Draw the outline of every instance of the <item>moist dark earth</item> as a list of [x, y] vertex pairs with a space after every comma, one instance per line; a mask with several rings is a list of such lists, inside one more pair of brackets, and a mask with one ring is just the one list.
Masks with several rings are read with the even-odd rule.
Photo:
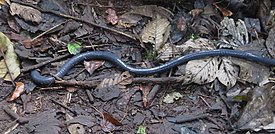
[[[266, 125], [272, 122], [273, 112], [273, 82], [267, 83], [263, 86], [257, 81], [255, 73], [250, 75], [255, 79], [240, 79], [232, 86], [227, 86], [216, 78], [212, 81], [201, 84], [195, 82], [183, 83], [180, 67], [163, 73], [146, 76], [140, 76], [128, 73], [107, 61], [80, 63], [71, 69], [64, 78], [56, 78], [58, 82], [50, 85], [40, 85], [33, 82], [30, 75], [31, 70], [37, 69], [44, 75], [53, 75], [68, 60], [73, 56], [69, 51], [68, 43], [81, 42], [81, 52], [98, 50], [103, 51], [109, 51], [115, 54], [126, 63], [138, 67], [152, 67], [160, 65], [166, 62], [160, 60], [156, 53], [154, 43], [143, 42], [141, 36], [143, 29], [156, 18], [150, 17], [150, 13], [146, 12], [136, 21], [136, 16], [126, 23], [113, 23], [121, 18], [122, 14], [129, 13], [135, 6], [146, 11], [152, 11], [141, 6], [157, 5], [157, 9], [152, 14], [162, 14], [163, 8], [173, 15], [167, 19], [171, 24], [171, 33], [165, 41], [178, 46], [190, 39], [205, 38], [213, 41], [226, 40], [230, 42], [237, 42], [230, 36], [221, 35], [220, 21], [227, 17], [235, 21], [246, 20], [253, 24], [246, 23], [249, 39], [243, 41], [251, 44], [240, 50], [250, 47], [258, 52], [262, 47], [269, 57], [274, 57], [274, 20], [274, 15], [271, 11], [275, 6], [275, 2], [268, 0], [221, 1], [209, 0], [154, 0], [117, 0], [109, 1], [67, 0], [63, 1], [47, 0], [9, 1], [17, 4], [33, 8], [41, 12], [43, 18], [38, 24], [32, 20], [26, 21], [20, 14], [12, 15], [10, 7], [11, 4], [2, 4], [4, 0], [0, 0], [0, 32], [4, 33], [13, 43], [14, 50], [18, 56], [21, 70], [20, 75], [10, 82], [0, 78], [0, 132], [13, 134], [30, 133], [41, 133], [45, 134], [66, 133], [76, 134], [89, 133], [131, 133], [150, 134], [163, 133], [167, 134], [178, 133], [184, 134], [189, 133], [193, 134], [200, 133], [237, 133], [256, 132], [254, 128], [247, 124], [259, 118], [244, 116], [251, 112], [268, 116], [256, 121], [257, 127]], [[18, 82], [23, 83], [25, 91], [11, 101], [10, 101]], [[267, 73], [258, 72], [272, 80], [274, 68], [259, 66], [263, 70], [268, 70]], [[166, 102], [167, 95], [172, 95], [176, 93], [181, 97], [170, 99], [171, 103]], [[263, 47], [259, 46], [253, 46], [253, 40], [258, 43], [262, 41], [269, 45]], [[249, 93], [242, 92], [233, 97], [229, 95], [238, 91], [246, 91], [250, 89]], [[258, 132], [273, 133], [272, 129], [263, 129]], [[260, 102], [255, 99], [260, 96], [266, 101]], [[244, 69], [239, 65], [239, 78]], [[224, 48], [235, 49], [235, 46], [225, 46]], [[1, 52], [0, 60], [6, 60]], [[247, 63], [258, 68], [254, 62]], [[247, 108], [251, 102], [254, 108]], [[30, 40], [38, 36], [40, 37], [34, 40]], [[251, 18], [258, 20], [253, 22]], [[261, 112], [255, 110], [263, 109]], [[53, 62], [46, 62], [53, 59]], [[172, 51], [171, 55], [176, 55]]]

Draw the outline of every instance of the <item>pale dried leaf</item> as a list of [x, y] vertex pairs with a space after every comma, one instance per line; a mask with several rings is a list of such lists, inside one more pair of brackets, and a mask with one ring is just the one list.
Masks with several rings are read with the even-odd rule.
[[10, 6], [10, 11], [11, 15], [17, 15], [22, 18], [26, 21], [37, 22], [35, 23], [40, 23], [42, 19], [41, 14], [42, 13], [38, 10], [31, 7], [25, 6], [15, 3], [11, 3]]
[[119, 20], [118, 25], [125, 27], [127, 27], [136, 26], [139, 20], [140, 21], [142, 18], [142, 16], [134, 14], [128, 13], [126, 13], [122, 15], [119, 17]]
[[270, 68], [260, 64], [254, 63], [256, 62], [247, 61], [242, 59], [232, 58], [231, 60], [232, 62], [240, 67], [240, 70], [239, 79], [245, 81], [252, 83], [259, 84], [259, 85], [263, 85], [270, 81], [268, 79], [268, 78], [270, 74]]
[[214, 45], [213, 41], [209, 40], [205, 38], [199, 38], [197, 39], [190, 39], [187, 41], [181, 46], [183, 46], [182, 48], [184, 52], [187, 51], [192, 52], [196, 51], [209, 50], [215, 49], [215, 45]]
[[125, 86], [128, 85], [132, 83], [133, 77], [128, 71], [126, 71], [121, 74], [116, 74], [115, 73], [114, 78], [105, 78], [97, 87], [97, 89], [104, 88], [112, 86], [118, 86], [118, 87], [123, 89], [127, 87]]
[[193, 40], [194, 39], [190, 39], [183, 44], [181, 45], [174, 45], [166, 43], [162, 48], [158, 51], [159, 57], [161, 60], [166, 61], [170, 60], [173, 56], [174, 55], [182, 55], [184, 53], [190, 53], [195, 51], [210, 50], [214, 49], [215, 48], [213, 43], [209, 40], [204, 38], [200, 38]]
[[274, 59], [275, 57], [275, 41], [274, 43], [275, 35], [275, 27], [274, 27], [269, 31], [268, 36], [268, 38], [266, 40], [266, 46], [269, 53]]
[[163, 102], [170, 104], [175, 102], [174, 101], [178, 100], [183, 97], [179, 92], [174, 92], [169, 94], [168, 94], [164, 97]]
[[85, 127], [84, 129], [83, 125], [79, 124], [72, 124], [68, 126], [68, 130], [70, 134], [85, 134]]
[[197, 60], [189, 61], [186, 66], [186, 75], [190, 76], [190, 80], [189, 81], [199, 84], [203, 84], [211, 82], [214, 80], [215, 80], [217, 71], [218, 71], [218, 66], [219, 62], [217, 57], [210, 57], [212, 58], [208, 58]]
[[222, 35], [225, 36], [232, 36], [232, 39], [228, 43], [234, 47], [240, 46], [241, 45], [248, 44], [249, 38], [245, 23], [243, 22], [245, 21], [239, 20], [236, 23], [236, 25], [233, 19], [226, 17], [221, 21], [222, 31]]
[[156, 20], [149, 22], [143, 30], [141, 36], [142, 42], [155, 44], [155, 49], [158, 50], [162, 47], [167, 40], [167, 33], [169, 36], [171, 27], [170, 24], [170, 22], [166, 19], [156, 19]]
[[20, 82], [16, 82], [16, 87], [12, 94], [12, 95], [9, 100], [10, 101], [12, 101], [19, 97], [25, 90], [25, 87], [24, 83]]
[[[5, 36], [1, 31], [0, 34], [0, 42], [1, 46], [0, 50], [1, 48], [2, 50], [4, 45], [7, 49], [6, 52], [3, 56], [5, 57], [5, 62], [3, 58], [1, 58], [0, 63], [0, 78], [4, 78], [4, 80], [8, 81], [12, 81], [12, 80], [8, 74], [8, 72], [7, 67], [9, 67], [9, 70], [13, 79], [14, 79], [19, 76], [20, 72], [20, 66], [18, 58], [15, 52], [13, 47], [13, 43], [9, 40], [7, 36]], [[6, 60], [6, 64], [5, 63]], [[7, 66], [5, 65], [7, 64]]]
[[84, 61], [84, 65], [86, 70], [88, 71], [90, 75], [93, 74], [94, 71], [103, 65], [104, 65], [105, 61], [99, 60], [94, 60], [90, 61]]
[[274, 98], [275, 92], [274, 87], [274, 83], [269, 83], [262, 87], [259, 87], [259, 86], [252, 90], [251, 89], [252, 93], [249, 94], [250, 100], [246, 105], [242, 111], [241, 116], [240, 116], [238, 121], [235, 124], [238, 129], [246, 129], [244, 130], [259, 128], [260, 126], [264, 126], [268, 124], [272, 123], [274, 115], [272, 107], [274, 107]]
[[239, 70], [228, 58], [222, 58], [219, 68], [218, 72], [215, 74], [218, 76], [216, 76], [221, 83], [227, 87], [232, 87], [236, 84], [238, 76]]

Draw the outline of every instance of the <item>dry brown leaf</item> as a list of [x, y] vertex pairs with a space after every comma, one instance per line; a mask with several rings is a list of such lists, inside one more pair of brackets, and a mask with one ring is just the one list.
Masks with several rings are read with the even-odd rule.
[[90, 61], [84, 61], [84, 65], [86, 70], [88, 71], [90, 75], [93, 74], [94, 71], [103, 65], [104, 65], [105, 61], [99, 60], [94, 60]]
[[5, 0], [0, 0], [0, 5], [4, 5], [5, 4]]
[[215, 3], [212, 4], [222, 13], [224, 17], [228, 17], [233, 15], [233, 13], [231, 11], [220, 6]]
[[167, 19], [156, 19], [156, 20], [149, 22], [143, 30], [142, 34], [141, 35], [142, 42], [155, 44], [155, 49], [157, 50], [161, 49], [164, 44], [167, 40], [169, 36], [171, 28], [170, 23]]
[[104, 88], [112, 86], [117, 86], [122, 89], [126, 88], [126, 85], [128, 85], [132, 83], [133, 77], [128, 71], [126, 71], [121, 74], [115, 74], [113, 78], [105, 78], [97, 87], [97, 89]]
[[22, 18], [26, 21], [37, 22], [35, 23], [40, 23], [42, 19], [41, 14], [42, 13], [38, 10], [31, 7], [25, 6], [15, 3], [11, 3], [10, 6], [10, 11], [11, 15], [17, 15]]
[[24, 83], [20, 82], [14, 82], [16, 83], [16, 87], [12, 94], [12, 95], [9, 100], [10, 101], [12, 101], [19, 97], [25, 90], [25, 86]]
[[107, 121], [112, 123], [113, 125], [118, 126], [122, 126], [122, 123], [113, 117], [111, 117], [113, 116], [108, 113], [104, 112], [103, 115], [105, 120], [107, 120]]
[[142, 85], [141, 84], [140, 89], [142, 92], [142, 98], [144, 107], [148, 107], [148, 95], [150, 92], [152, 88], [152, 85], [150, 84], [145, 84], [147, 85]]
[[[106, 11], [107, 15], [107, 19], [106, 17], [107, 21], [107, 23], [112, 23], [110, 24], [114, 25], [118, 23], [118, 17], [115, 10], [112, 8], [108, 8]], [[113, 7], [113, 5], [109, 0], [108, 5], [109, 7]]]

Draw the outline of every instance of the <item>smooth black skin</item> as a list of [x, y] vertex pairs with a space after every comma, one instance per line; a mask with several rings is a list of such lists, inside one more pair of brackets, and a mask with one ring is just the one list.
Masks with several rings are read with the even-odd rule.
[[[220, 56], [228, 56], [235, 57], [251, 61], [258, 63], [265, 64], [263, 65], [275, 66], [275, 59], [272, 59], [259, 56], [246, 52], [237, 50], [222, 49], [218, 49], [216, 50], [212, 50], [206, 51], [196, 52], [182, 56], [159, 66], [151, 68], [135, 68], [125, 63], [114, 54], [110, 52], [106, 51], [96, 51], [80, 53], [72, 58], [66, 63], [61, 68], [55, 75], [57, 77], [61, 78], [67, 74], [71, 68], [82, 61], [87, 60], [105, 60], [110, 62], [116, 65], [122, 69], [122, 70], [126, 70], [134, 74], [141, 75], [150, 75], [152, 74], [164, 72], [169, 70], [177, 66], [185, 63], [191, 60], [199, 59], [207, 57]], [[38, 84], [45, 85], [49, 85], [54, 83], [55, 82], [55, 78], [51, 76], [43, 76], [36, 70], [31, 71], [31, 76], [34, 82]]]

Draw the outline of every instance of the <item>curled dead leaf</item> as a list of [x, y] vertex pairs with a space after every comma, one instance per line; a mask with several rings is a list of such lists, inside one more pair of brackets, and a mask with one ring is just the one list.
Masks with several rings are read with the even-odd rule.
[[84, 61], [84, 65], [86, 70], [88, 71], [90, 75], [93, 74], [94, 71], [103, 65], [104, 65], [105, 61], [97, 60], [94, 60], [90, 61]]
[[112, 123], [113, 125], [118, 126], [122, 126], [122, 123], [119, 122], [121, 121], [119, 121], [113, 117], [112, 118], [112, 114], [111, 116], [110, 114], [105, 112], [104, 114], [103, 112], [104, 119]]
[[17, 15], [22, 18], [26, 21], [32, 21], [30, 22], [40, 23], [42, 19], [41, 15], [42, 15], [40, 11], [31, 7], [25, 6], [15, 3], [11, 3], [10, 6], [10, 11], [11, 15]]
[[[107, 19], [106, 17], [107, 20], [107, 23], [112, 23], [110, 24], [114, 25], [118, 23], [118, 17], [115, 10], [112, 8], [108, 8], [106, 11], [107, 15]], [[113, 7], [113, 4], [109, 1], [108, 5], [109, 7]]]
[[9, 100], [10, 101], [12, 101], [19, 97], [25, 90], [25, 86], [24, 83], [20, 82], [14, 82], [16, 83], [16, 87], [12, 94], [12, 95]]

